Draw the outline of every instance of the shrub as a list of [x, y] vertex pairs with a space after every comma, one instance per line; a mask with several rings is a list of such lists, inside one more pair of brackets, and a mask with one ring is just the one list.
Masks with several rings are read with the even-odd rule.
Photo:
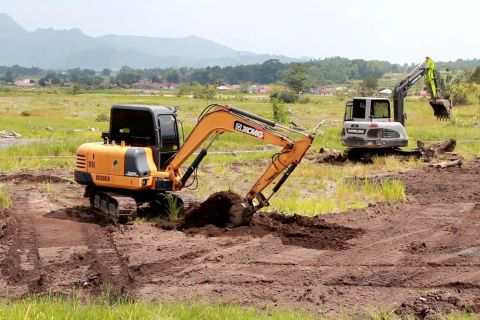
[[288, 116], [287, 111], [285, 106], [279, 99], [273, 98], [272, 101], [272, 107], [274, 120], [279, 123], [286, 123], [288, 119]]
[[191, 90], [191, 87], [188, 85], [182, 85], [179, 90], [177, 94], [177, 97], [180, 97], [185, 96], [189, 94], [190, 94]]
[[97, 122], [105, 122], [109, 121], [109, 116], [107, 114], [103, 113], [101, 114], [99, 114], [96, 119]]
[[72, 88], [71, 92], [73, 95], [78, 94], [83, 92], [84, 88], [85, 87], [81, 84], [77, 83], [75, 83]]
[[272, 102], [276, 99], [282, 102], [287, 103], [293, 103], [299, 100], [299, 95], [296, 93], [292, 91], [282, 90], [283, 91], [279, 91], [273, 92], [270, 96], [270, 98]]
[[299, 99], [298, 102], [302, 104], [305, 104], [310, 103], [311, 99], [309, 98], [311, 97], [305, 96], [302, 95]]
[[217, 92], [216, 91], [215, 87], [210, 85], [202, 85], [198, 84], [194, 86], [193, 91], [193, 97], [199, 99], [211, 99], [215, 98]]
[[30, 111], [23, 111], [19, 114], [24, 117], [28, 117], [32, 115]]
[[461, 105], [465, 105], [470, 103], [468, 96], [469, 91], [470, 91], [467, 85], [463, 83], [459, 83], [451, 86], [450, 93], [450, 98], [453, 102], [455, 106], [455, 104]]

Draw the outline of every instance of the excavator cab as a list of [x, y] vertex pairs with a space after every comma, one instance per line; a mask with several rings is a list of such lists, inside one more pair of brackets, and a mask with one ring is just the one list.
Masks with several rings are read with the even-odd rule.
[[126, 145], [134, 147], [150, 147], [152, 150], [154, 161], [158, 169], [164, 169], [170, 158], [175, 155], [180, 146], [180, 141], [176, 115], [175, 110], [169, 107], [138, 105], [114, 105], [111, 110], [110, 130], [102, 135], [104, 139], [108, 138], [111, 142], [120, 143], [123, 141]]
[[344, 127], [342, 131], [342, 143], [348, 147], [355, 148], [374, 149], [384, 147], [394, 148], [406, 146], [408, 142], [405, 130], [401, 124], [397, 122], [392, 122], [390, 118], [391, 114], [390, 101], [384, 98], [368, 97], [357, 97], [346, 103], [344, 122]]

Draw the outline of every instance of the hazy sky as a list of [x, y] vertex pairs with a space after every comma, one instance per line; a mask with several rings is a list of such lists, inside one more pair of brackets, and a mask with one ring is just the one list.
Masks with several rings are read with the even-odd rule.
[[26, 29], [33, 30], [39, 27], [51, 27], [57, 29], [79, 28], [86, 34], [93, 36], [108, 34], [141, 35], [164, 37], [179, 37], [195, 35], [209, 39], [238, 50], [245, 50], [260, 53], [282, 54], [295, 57], [306, 56], [316, 58], [339, 56], [352, 58], [383, 59], [398, 63], [422, 61], [427, 54], [438, 60], [480, 57], [480, 1], [472, 0], [376, 0], [333, 0], [328, 1], [300, 0], [238, 0], [234, 1], [208, 0], [51, 0], [0, 0], [0, 11], [9, 14]]

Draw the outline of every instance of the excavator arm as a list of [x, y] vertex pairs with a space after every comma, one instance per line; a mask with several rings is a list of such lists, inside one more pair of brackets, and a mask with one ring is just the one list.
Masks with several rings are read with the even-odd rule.
[[[207, 150], [217, 135], [227, 132], [237, 133], [255, 138], [282, 148], [280, 152], [273, 156], [272, 161], [247, 194], [246, 199], [255, 211], [264, 206], [268, 205], [268, 200], [278, 190], [295, 168], [311, 145], [313, 141], [313, 137], [240, 109], [232, 106], [214, 104], [207, 107], [200, 117], [198, 122], [182, 146], [170, 161], [167, 170], [176, 190], [181, 189], [185, 184], [207, 153]], [[185, 173], [181, 174], [180, 167], [210, 136], [211, 140], [207, 147], [201, 150], [196, 158]], [[263, 196], [262, 191], [277, 177], [287, 169], [285, 174], [274, 187], [272, 194], [267, 198]], [[279, 130], [292, 132], [302, 137], [298, 140], [294, 140], [280, 133]], [[252, 205], [255, 198], [259, 204]]]
[[451, 103], [447, 100], [441, 98], [438, 80], [434, 62], [430, 57], [426, 57], [425, 62], [416, 67], [410, 74], [395, 86], [393, 94], [393, 98], [394, 120], [404, 125], [406, 118], [404, 106], [404, 99], [409, 89], [423, 77], [424, 77], [429, 87], [431, 94], [430, 104], [434, 111], [434, 115], [438, 118], [450, 118]]

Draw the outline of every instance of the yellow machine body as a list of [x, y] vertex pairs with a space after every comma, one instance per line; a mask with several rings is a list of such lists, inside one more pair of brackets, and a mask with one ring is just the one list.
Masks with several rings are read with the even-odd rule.
[[[152, 149], [148, 147], [131, 147], [123, 145], [96, 143], [85, 143], [80, 146], [77, 151], [77, 157], [75, 169], [76, 179], [83, 176], [86, 183], [88, 179], [90, 183], [100, 187], [134, 190], [142, 190], [154, 188], [154, 177], [158, 171], [153, 160]], [[137, 156], [141, 155], [137, 161], [131, 161], [132, 156]], [[139, 162], [139, 167], [136, 162]]]

